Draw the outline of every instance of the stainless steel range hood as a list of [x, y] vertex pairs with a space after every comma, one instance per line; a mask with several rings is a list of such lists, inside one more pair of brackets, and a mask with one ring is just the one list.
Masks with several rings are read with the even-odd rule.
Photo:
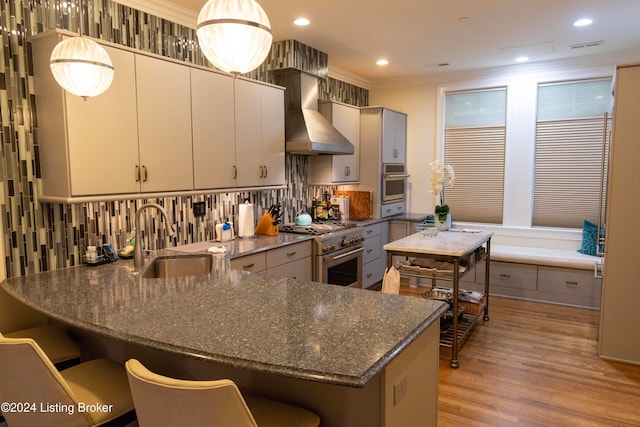
[[285, 129], [286, 151], [293, 154], [307, 155], [330, 154], [354, 154], [354, 145], [336, 129], [332, 126], [330, 122], [317, 111], [318, 94], [316, 77], [296, 69], [273, 70], [275, 83], [286, 88], [285, 95]]

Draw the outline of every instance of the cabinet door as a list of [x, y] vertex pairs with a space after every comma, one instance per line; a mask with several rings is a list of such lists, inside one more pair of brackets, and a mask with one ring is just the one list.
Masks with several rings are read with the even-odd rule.
[[284, 90], [263, 85], [259, 85], [261, 94], [261, 101], [262, 157], [262, 163], [264, 170], [262, 185], [285, 185], [285, 141], [284, 108]]
[[234, 79], [235, 89], [236, 147], [237, 187], [260, 186], [263, 173], [262, 164], [262, 151], [261, 147], [262, 135], [262, 118], [261, 85], [243, 80]]
[[397, 156], [395, 161], [398, 163], [406, 164], [406, 155], [407, 123], [407, 115], [400, 113], [395, 113], [395, 133], [394, 144], [396, 151]]
[[397, 155], [395, 147], [395, 140], [396, 132], [395, 128], [396, 124], [395, 112], [383, 108], [382, 113], [382, 163], [397, 163]]
[[136, 179], [135, 169], [138, 164], [138, 153], [135, 66], [134, 53], [103, 46], [110, 56], [116, 70], [112, 84], [108, 90], [99, 96], [90, 98], [86, 102], [80, 97], [64, 92], [66, 106], [68, 147], [71, 191], [71, 195], [77, 196], [139, 192], [140, 187]]
[[360, 114], [359, 109], [340, 104], [332, 104], [333, 113], [332, 114], [332, 125], [339, 131], [354, 145], [354, 154], [350, 155], [336, 155], [332, 156], [333, 163], [332, 172], [332, 181], [336, 183], [341, 182], [357, 182], [359, 179], [359, 151]]
[[406, 115], [387, 109], [383, 109], [382, 118], [382, 163], [406, 163]]
[[141, 188], [143, 192], [189, 190], [193, 188], [193, 174], [191, 121], [190, 76], [189, 68], [186, 66], [141, 55], [136, 55], [137, 90], [140, 162], [142, 183]]
[[266, 270], [266, 275], [272, 277], [284, 277], [302, 280], [311, 281], [312, 279], [312, 262], [311, 257], [307, 257], [288, 263], [277, 266]]
[[193, 148], [193, 161], [194, 189], [226, 188], [235, 186], [235, 140], [233, 79], [227, 76], [194, 68], [191, 72], [191, 89]]

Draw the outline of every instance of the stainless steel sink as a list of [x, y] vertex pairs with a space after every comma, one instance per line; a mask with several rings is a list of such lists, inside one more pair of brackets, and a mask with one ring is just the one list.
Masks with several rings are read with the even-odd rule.
[[213, 266], [213, 256], [206, 254], [200, 254], [196, 255], [169, 255], [156, 257], [149, 265], [143, 274], [143, 278], [163, 278], [172, 277], [195, 276], [208, 274], [212, 272]]

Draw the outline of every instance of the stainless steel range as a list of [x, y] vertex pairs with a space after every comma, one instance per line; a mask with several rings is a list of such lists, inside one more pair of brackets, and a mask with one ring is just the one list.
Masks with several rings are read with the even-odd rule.
[[355, 223], [348, 223], [325, 221], [321, 222], [315, 222], [308, 226], [298, 226], [291, 224], [281, 225], [279, 231], [283, 232], [314, 235], [314, 280], [323, 283], [360, 288], [362, 287], [362, 270], [363, 234], [362, 227], [358, 227]]

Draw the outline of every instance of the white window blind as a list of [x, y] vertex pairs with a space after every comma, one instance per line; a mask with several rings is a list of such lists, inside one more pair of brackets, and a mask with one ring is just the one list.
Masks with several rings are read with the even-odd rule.
[[488, 223], [502, 223], [503, 204], [506, 125], [506, 88], [483, 90], [447, 93], [445, 99], [445, 136], [444, 141], [445, 163], [453, 166], [455, 173], [455, 185], [444, 189], [445, 203], [449, 205], [454, 220]]
[[533, 222], [534, 226], [581, 228], [585, 219], [597, 223], [599, 207], [601, 182], [607, 178], [601, 174], [603, 159], [603, 152], [607, 152], [609, 124], [605, 122], [604, 113], [609, 112], [611, 104], [611, 79], [601, 79], [586, 81], [543, 85], [539, 85], [538, 102], [538, 117], [536, 135]]

